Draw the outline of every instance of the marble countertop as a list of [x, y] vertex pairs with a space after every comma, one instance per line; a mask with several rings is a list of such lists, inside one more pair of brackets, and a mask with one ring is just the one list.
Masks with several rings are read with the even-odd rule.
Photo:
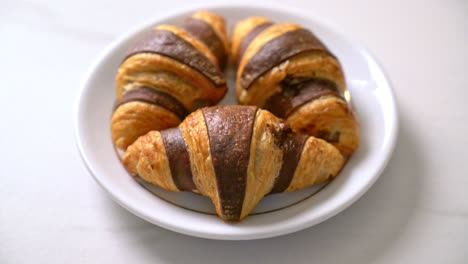
[[357, 202], [340, 214], [317, 226], [286, 236], [254, 241], [217, 241], [195, 238], [171, 232], [153, 225], [131, 214], [112, 201], [88, 174], [78, 154], [73, 134], [72, 107], [81, 79], [94, 58], [118, 36], [153, 17], [164, 14], [168, 10], [188, 5], [192, 1], [56, 1], [5, 1], [0, 9], [0, 92], [0, 263], [273, 263], [468, 263], [468, 249], [468, 153], [468, 87], [468, 1], [342, 1], [290, 0], [287, 4], [319, 13], [364, 44], [377, 58], [386, 70], [393, 84], [399, 109], [400, 123], [399, 137], [393, 157], [378, 182]]

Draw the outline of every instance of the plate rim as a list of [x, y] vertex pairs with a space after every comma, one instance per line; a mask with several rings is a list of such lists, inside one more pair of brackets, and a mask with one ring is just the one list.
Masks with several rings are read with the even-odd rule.
[[[147, 20], [132, 27], [127, 31], [120, 35], [102, 50], [87, 69], [81, 80], [77, 93], [76, 100], [73, 105], [73, 118], [75, 142], [82, 160], [86, 168], [93, 178], [107, 193], [115, 202], [133, 214], [153, 224], [178, 233], [204, 238], [222, 240], [247, 240], [260, 239], [278, 236], [296, 232], [320, 223], [336, 215], [344, 210], [361, 198], [377, 180], [381, 175], [391, 158], [394, 151], [398, 135], [398, 131], [399, 121], [397, 107], [392, 84], [385, 69], [373, 53], [360, 42], [351, 37], [325, 18], [313, 12], [306, 12], [295, 7], [286, 6], [275, 3], [271, 4], [267, 7], [257, 4], [244, 4], [223, 3], [221, 4], [191, 4], [184, 7], [170, 9], [166, 14], [157, 16]], [[202, 9], [223, 9], [226, 8], [251, 8], [267, 10], [275, 12], [281, 12], [299, 16], [305, 18], [323, 26], [338, 34], [371, 60], [373, 60], [381, 72], [388, 86], [389, 99], [392, 113], [391, 127], [388, 144], [383, 148], [384, 158], [374, 175], [356, 194], [327, 213], [317, 218], [310, 220], [305, 223], [273, 232], [256, 232], [238, 235], [201, 232], [197, 230], [188, 229], [181, 226], [154, 219], [130, 206], [118, 195], [116, 191], [109, 188], [102, 182], [93, 168], [92, 163], [88, 159], [81, 140], [82, 135], [79, 122], [81, 105], [82, 99], [90, 84], [92, 77], [97, 70], [114, 49], [143, 29], [151, 26], [160, 21], [166, 20], [181, 14]]]

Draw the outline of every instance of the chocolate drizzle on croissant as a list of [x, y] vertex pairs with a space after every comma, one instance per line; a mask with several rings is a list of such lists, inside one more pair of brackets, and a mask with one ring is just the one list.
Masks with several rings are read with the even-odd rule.
[[322, 140], [292, 132], [288, 126], [269, 112], [252, 106], [219, 106], [198, 110], [191, 114], [176, 128], [161, 132], [153, 131], [135, 141], [127, 150], [123, 158], [123, 163], [131, 174], [137, 175], [146, 181], [173, 191], [187, 190], [207, 196], [214, 202], [218, 216], [227, 221], [238, 221], [244, 218], [266, 194], [300, 189], [325, 180], [336, 175], [343, 165], [343, 157], [336, 148]]

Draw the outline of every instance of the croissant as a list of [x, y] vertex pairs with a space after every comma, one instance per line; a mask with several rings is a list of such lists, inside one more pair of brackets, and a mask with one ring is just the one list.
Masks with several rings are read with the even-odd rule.
[[322, 138], [336, 146], [344, 156], [348, 157], [359, 145], [359, 125], [351, 108], [345, 99], [345, 83], [343, 71], [338, 60], [312, 32], [292, 23], [285, 23], [273, 24], [270, 20], [260, 17], [252, 17], [239, 22], [235, 27], [232, 38], [232, 52], [234, 61], [238, 61], [236, 88], [236, 94], [239, 103], [259, 106], [286, 120], [293, 130]]
[[242, 57], [246, 49], [252, 40], [265, 29], [273, 24], [273, 22], [267, 18], [259, 16], [253, 16], [238, 22], [233, 30], [232, 37], [231, 53], [233, 62], [237, 65]]
[[221, 69], [224, 69], [229, 53], [229, 45], [224, 18], [221, 16], [212, 12], [206, 11], [198, 11], [186, 19], [183, 26], [183, 29], [190, 34], [204, 43], [215, 56]]
[[[152, 29], [144, 35], [130, 47], [124, 60], [117, 71], [116, 84], [117, 104], [111, 120], [111, 128], [113, 141], [118, 148], [125, 149], [139, 137], [152, 130], [160, 130], [176, 126], [184, 119], [187, 114], [201, 107], [217, 104], [224, 96], [227, 90], [226, 81], [224, 75], [220, 70], [220, 60], [223, 64], [226, 55], [218, 52], [220, 44], [210, 40], [215, 39], [214, 33], [225, 34], [219, 37], [225, 50], [226, 40], [224, 23], [221, 17], [207, 12], [193, 14], [195, 18], [188, 20], [185, 27], [189, 32], [171, 25], [161, 25]], [[203, 27], [199, 27], [201, 23], [205, 23]], [[203, 41], [212, 41], [207, 44]]]
[[178, 127], [162, 131], [152, 131], [136, 140], [125, 152], [122, 162], [126, 168], [132, 175], [171, 191], [189, 191], [209, 197], [214, 204], [219, 217], [226, 221], [239, 221], [248, 215], [266, 194], [297, 190], [323, 181], [338, 174], [344, 163], [344, 158], [334, 146], [321, 139], [295, 133], [281, 120], [268, 111], [252, 106], [217, 106], [200, 109], [190, 114]]

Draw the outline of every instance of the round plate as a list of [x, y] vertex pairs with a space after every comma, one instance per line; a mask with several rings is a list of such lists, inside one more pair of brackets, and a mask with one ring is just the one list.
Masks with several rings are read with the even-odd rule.
[[[359, 198], [378, 178], [390, 157], [395, 143], [397, 131], [397, 119], [395, 103], [390, 85], [382, 69], [371, 55], [359, 44], [310, 13], [283, 7], [273, 8], [234, 6], [204, 7], [224, 16], [230, 30], [238, 20], [254, 15], [263, 15], [277, 22], [292, 21], [313, 31], [339, 59], [344, 69], [347, 85], [352, 97], [352, 103], [361, 126], [361, 145], [354, 154], [336, 179], [323, 188], [314, 187], [296, 192], [269, 196], [262, 200], [254, 212], [240, 223], [225, 223], [214, 214], [213, 206], [207, 198], [187, 193], [171, 193], [158, 188], [152, 188], [153, 194], [131, 178], [121, 164], [113, 146], [110, 131], [110, 117], [115, 98], [115, 75], [126, 51], [130, 44], [143, 33], [155, 25], [164, 23], [178, 25], [195, 10], [185, 10], [169, 16], [158, 18], [119, 39], [107, 48], [89, 70], [80, 89], [75, 112], [75, 124], [77, 144], [84, 162], [95, 179], [118, 203], [136, 215], [152, 223], [177, 232], [205, 238], [229, 240], [255, 239], [271, 237], [294, 232], [314, 225], [327, 219], [343, 210]], [[234, 85], [234, 73], [231, 68], [226, 72], [230, 91], [221, 104], [235, 104]]]

